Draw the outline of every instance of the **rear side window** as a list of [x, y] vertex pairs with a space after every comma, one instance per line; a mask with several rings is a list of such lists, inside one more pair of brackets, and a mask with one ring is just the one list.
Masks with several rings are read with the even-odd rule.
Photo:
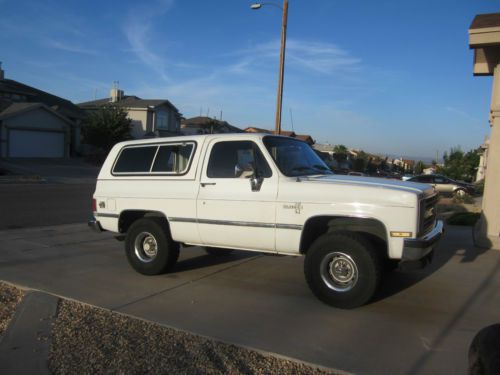
[[154, 146], [142, 147], [132, 147], [123, 149], [121, 152], [113, 170], [114, 173], [128, 173], [149, 172], [155, 155], [158, 148], [158, 146]]
[[152, 170], [152, 172], [163, 172], [181, 174], [187, 171], [190, 159], [194, 146], [193, 144], [186, 144], [182, 145], [169, 145], [161, 146], [156, 157]]
[[138, 174], [142, 175], [146, 174], [161, 175], [166, 174], [181, 175], [187, 173], [195, 147], [195, 143], [181, 143], [177, 144], [150, 145], [144, 146], [126, 147], [120, 153], [113, 169], [113, 174]]

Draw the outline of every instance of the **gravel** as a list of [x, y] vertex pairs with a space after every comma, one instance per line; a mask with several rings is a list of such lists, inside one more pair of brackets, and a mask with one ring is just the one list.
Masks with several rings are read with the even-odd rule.
[[105, 310], [71, 301], [61, 300], [57, 316], [53, 328], [49, 364], [50, 371], [55, 374], [84, 374], [103, 373], [136, 374], [148, 373], [191, 374], [330, 374], [334, 372], [319, 368], [223, 343]]
[[21, 290], [7, 284], [0, 282], [0, 337], [2, 336], [14, 314], [17, 305], [21, 300], [24, 294]]

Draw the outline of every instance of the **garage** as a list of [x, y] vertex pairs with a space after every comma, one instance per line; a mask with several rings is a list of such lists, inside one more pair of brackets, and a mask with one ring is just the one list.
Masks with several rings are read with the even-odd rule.
[[37, 131], [27, 130], [10, 130], [8, 139], [9, 149], [8, 153], [11, 158], [63, 158], [65, 155], [65, 134], [61, 132]]
[[69, 137], [72, 123], [67, 119], [56, 112], [52, 109], [40, 103], [14, 103], [0, 114], [0, 157], [9, 158], [63, 158], [68, 157], [69, 149]]

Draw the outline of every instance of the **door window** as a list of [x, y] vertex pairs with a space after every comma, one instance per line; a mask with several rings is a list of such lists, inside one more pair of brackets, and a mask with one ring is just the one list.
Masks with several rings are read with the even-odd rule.
[[225, 142], [218, 142], [213, 146], [209, 160], [207, 171], [208, 178], [248, 178], [254, 174], [260, 177], [268, 178], [272, 176], [272, 172], [264, 157], [256, 144], [250, 141], [229, 141]]

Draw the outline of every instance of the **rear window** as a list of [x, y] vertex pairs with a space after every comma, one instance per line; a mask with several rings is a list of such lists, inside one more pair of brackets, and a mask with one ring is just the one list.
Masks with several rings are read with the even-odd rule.
[[125, 147], [120, 153], [115, 163], [112, 173], [120, 175], [139, 174], [181, 175], [187, 173], [196, 144], [192, 143], [183, 143]]
[[128, 173], [149, 172], [151, 167], [152, 162], [156, 153], [158, 146], [150, 147], [132, 147], [123, 149], [119, 156], [117, 161], [113, 170], [114, 173]]

